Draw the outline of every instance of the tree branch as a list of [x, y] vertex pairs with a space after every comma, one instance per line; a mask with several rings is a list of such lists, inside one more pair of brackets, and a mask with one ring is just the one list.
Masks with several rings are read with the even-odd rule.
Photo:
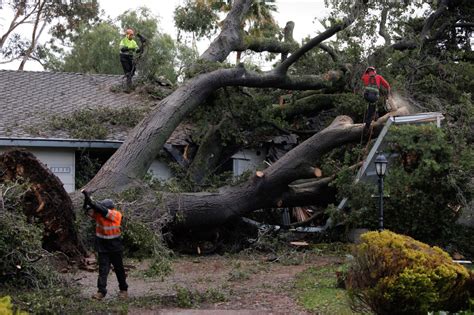
[[236, 51], [240, 51], [251, 50], [255, 52], [262, 52], [279, 53], [286, 54], [294, 50], [298, 47], [297, 43], [293, 42], [282, 42], [275, 38], [270, 38], [254, 37], [248, 36], [244, 38], [243, 43], [235, 48]]
[[428, 39], [428, 34], [431, 30], [434, 24], [439, 17], [445, 13], [448, 9], [449, 0], [441, 0], [439, 5], [436, 11], [431, 14], [426, 20], [423, 26], [423, 28], [420, 34], [420, 38], [422, 42], [423, 42]]
[[40, 22], [41, 18], [41, 15], [43, 11], [46, 1], [41, 2], [41, 0], [39, 2], [39, 6], [37, 15], [35, 21], [32, 34], [32, 39], [30, 45], [24, 54], [23, 59], [20, 64], [18, 70], [23, 70], [26, 62], [35, 48], [38, 40], [46, 26], [46, 22], [44, 23], [43, 24], [39, 31], [38, 30], [38, 26]]
[[387, 17], [389, 9], [389, 7], [384, 7], [384, 8], [381, 13], [381, 18], [379, 26], [379, 35], [383, 37], [385, 41], [385, 44], [386, 46], [391, 45], [391, 39], [389, 34], [387, 31], [386, 27]]
[[[175, 228], [188, 228], [197, 227], [204, 228], [223, 224], [230, 218], [243, 215], [257, 209], [288, 206], [292, 200], [288, 185], [300, 179], [314, 178], [314, 163], [333, 148], [360, 140], [365, 124], [354, 124], [351, 118], [347, 116], [338, 116], [331, 125], [308, 139], [290, 151], [266, 169], [262, 170], [260, 176], [255, 175], [246, 182], [234, 187], [227, 186], [214, 193], [180, 194], [178, 199], [174, 194], [163, 194], [163, 202], [171, 216], [176, 219]], [[378, 136], [389, 116], [387, 115], [377, 120], [373, 125], [373, 137]], [[321, 188], [326, 187], [326, 182], [330, 179], [324, 179], [319, 183]], [[329, 195], [322, 190], [319, 198], [325, 198]], [[394, 115], [407, 113], [400, 109]], [[298, 204], [291, 204], [291, 206], [300, 205], [305, 202], [300, 200]]]
[[[25, 8], [19, 9], [21, 8], [17, 8], [15, 15], [10, 24], [9, 28], [5, 34], [0, 38], [0, 49], [2, 48], [11, 32], [17, 28], [20, 25], [26, 22], [29, 17], [35, 13], [37, 8], [40, 2], [36, 2], [35, 5], [30, 12], [23, 17], [20, 21], [16, 22], [16, 21], [20, 15], [21, 17], [22, 11], [23, 13], [22, 9], [25, 10]], [[26, 5], [24, 4], [19, 4], [22, 5]]]
[[304, 54], [325, 40], [331, 37], [335, 34], [345, 29], [351, 25], [360, 12], [362, 10], [363, 6], [360, 1], [356, 1], [356, 3], [353, 7], [351, 11], [352, 13], [348, 16], [340, 23], [333, 26], [317, 36], [313, 38], [294, 53], [278, 66], [276, 67], [275, 71], [283, 73], [286, 73], [291, 65], [298, 61]]
[[320, 43], [319, 46], [320, 50], [321, 49], [330, 55], [331, 59], [336, 63], [340, 62], [339, 61], [339, 56], [337, 52], [331, 47], [323, 43]]
[[242, 35], [241, 27], [243, 19], [250, 7], [252, 0], [235, 0], [230, 11], [222, 23], [222, 30], [215, 40], [211, 43], [208, 49], [201, 55], [200, 59], [215, 62], [222, 62], [226, 59], [230, 52], [234, 51], [239, 44], [241, 43]]

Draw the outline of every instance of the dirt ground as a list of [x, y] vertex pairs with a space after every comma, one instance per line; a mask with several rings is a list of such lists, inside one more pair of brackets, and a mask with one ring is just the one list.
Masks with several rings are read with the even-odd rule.
[[[297, 304], [295, 294], [293, 290], [295, 276], [311, 266], [323, 266], [341, 262], [341, 257], [334, 257], [311, 255], [302, 255], [296, 263], [290, 266], [282, 261], [271, 262], [271, 257], [260, 255], [253, 256], [249, 255], [225, 256], [213, 255], [215, 256], [181, 256], [173, 259], [172, 267], [173, 272], [163, 279], [148, 278], [143, 275], [143, 271], [147, 268], [149, 262], [133, 262], [125, 261], [127, 265], [133, 264], [136, 268], [128, 270], [129, 298], [137, 298], [155, 295], [165, 298], [176, 296], [178, 291], [185, 289], [195, 292], [210, 292], [221, 297], [219, 302], [194, 305], [189, 308], [164, 308], [160, 306], [133, 307], [128, 309], [128, 314], [309, 314]], [[81, 270], [73, 275], [74, 281], [80, 285], [82, 294], [86, 299], [96, 292], [97, 272], [89, 272]], [[118, 283], [112, 271], [109, 275], [107, 300], [115, 299], [118, 292]]]

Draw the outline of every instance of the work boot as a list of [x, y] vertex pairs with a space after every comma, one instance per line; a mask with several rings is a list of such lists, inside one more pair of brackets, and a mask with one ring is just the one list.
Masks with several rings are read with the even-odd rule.
[[118, 298], [122, 300], [124, 300], [128, 299], [128, 291], [121, 290], [118, 294]]
[[100, 301], [101, 300], [105, 298], [105, 295], [103, 293], [99, 292], [98, 292], [92, 296], [92, 299]]

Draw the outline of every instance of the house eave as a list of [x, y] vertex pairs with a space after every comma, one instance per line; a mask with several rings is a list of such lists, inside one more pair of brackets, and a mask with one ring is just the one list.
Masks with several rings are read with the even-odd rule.
[[92, 140], [72, 139], [50, 138], [27, 138], [5, 137], [0, 137], [0, 147], [39, 147], [62, 148], [92, 148], [111, 149], [115, 149], [119, 148], [123, 141], [113, 140]]

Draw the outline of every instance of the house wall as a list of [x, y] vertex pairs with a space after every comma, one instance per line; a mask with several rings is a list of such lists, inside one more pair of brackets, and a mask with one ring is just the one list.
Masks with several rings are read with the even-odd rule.
[[165, 181], [171, 178], [172, 176], [171, 170], [166, 163], [162, 162], [158, 160], [154, 160], [148, 171], [148, 172], [152, 173], [153, 177], [158, 179], [161, 181]]
[[[75, 150], [72, 148], [29, 148], [29, 152], [33, 154], [55, 174], [62, 182], [67, 193], [75, 191]], [[0, 153], [4, 152], [8, 150], [7, 148], [0, 148]]]
[[[75, 191], [75, 172], [76, 170], [75, 165], [76, 161], [75, 154], [75, 148], [37, 148], [31, 147], [27, 150], [33, 154], [55, 174], [62, 182], [65, 189], [68, 193]], [[153, 176], [161, 181], [165, 181], [172, 177], [171, 171], [167, 164], [156, 159], [152, 164], [149, 170]], [[10, 149], [6, 147], [0, 147], [0, 154]]]
[[246, 171], [253, 171], [262, 166], [266, 153], [262, 150], [242, 149], [232, 156], [233, 162], [233, 175], [238, 176], [242, 175]]

